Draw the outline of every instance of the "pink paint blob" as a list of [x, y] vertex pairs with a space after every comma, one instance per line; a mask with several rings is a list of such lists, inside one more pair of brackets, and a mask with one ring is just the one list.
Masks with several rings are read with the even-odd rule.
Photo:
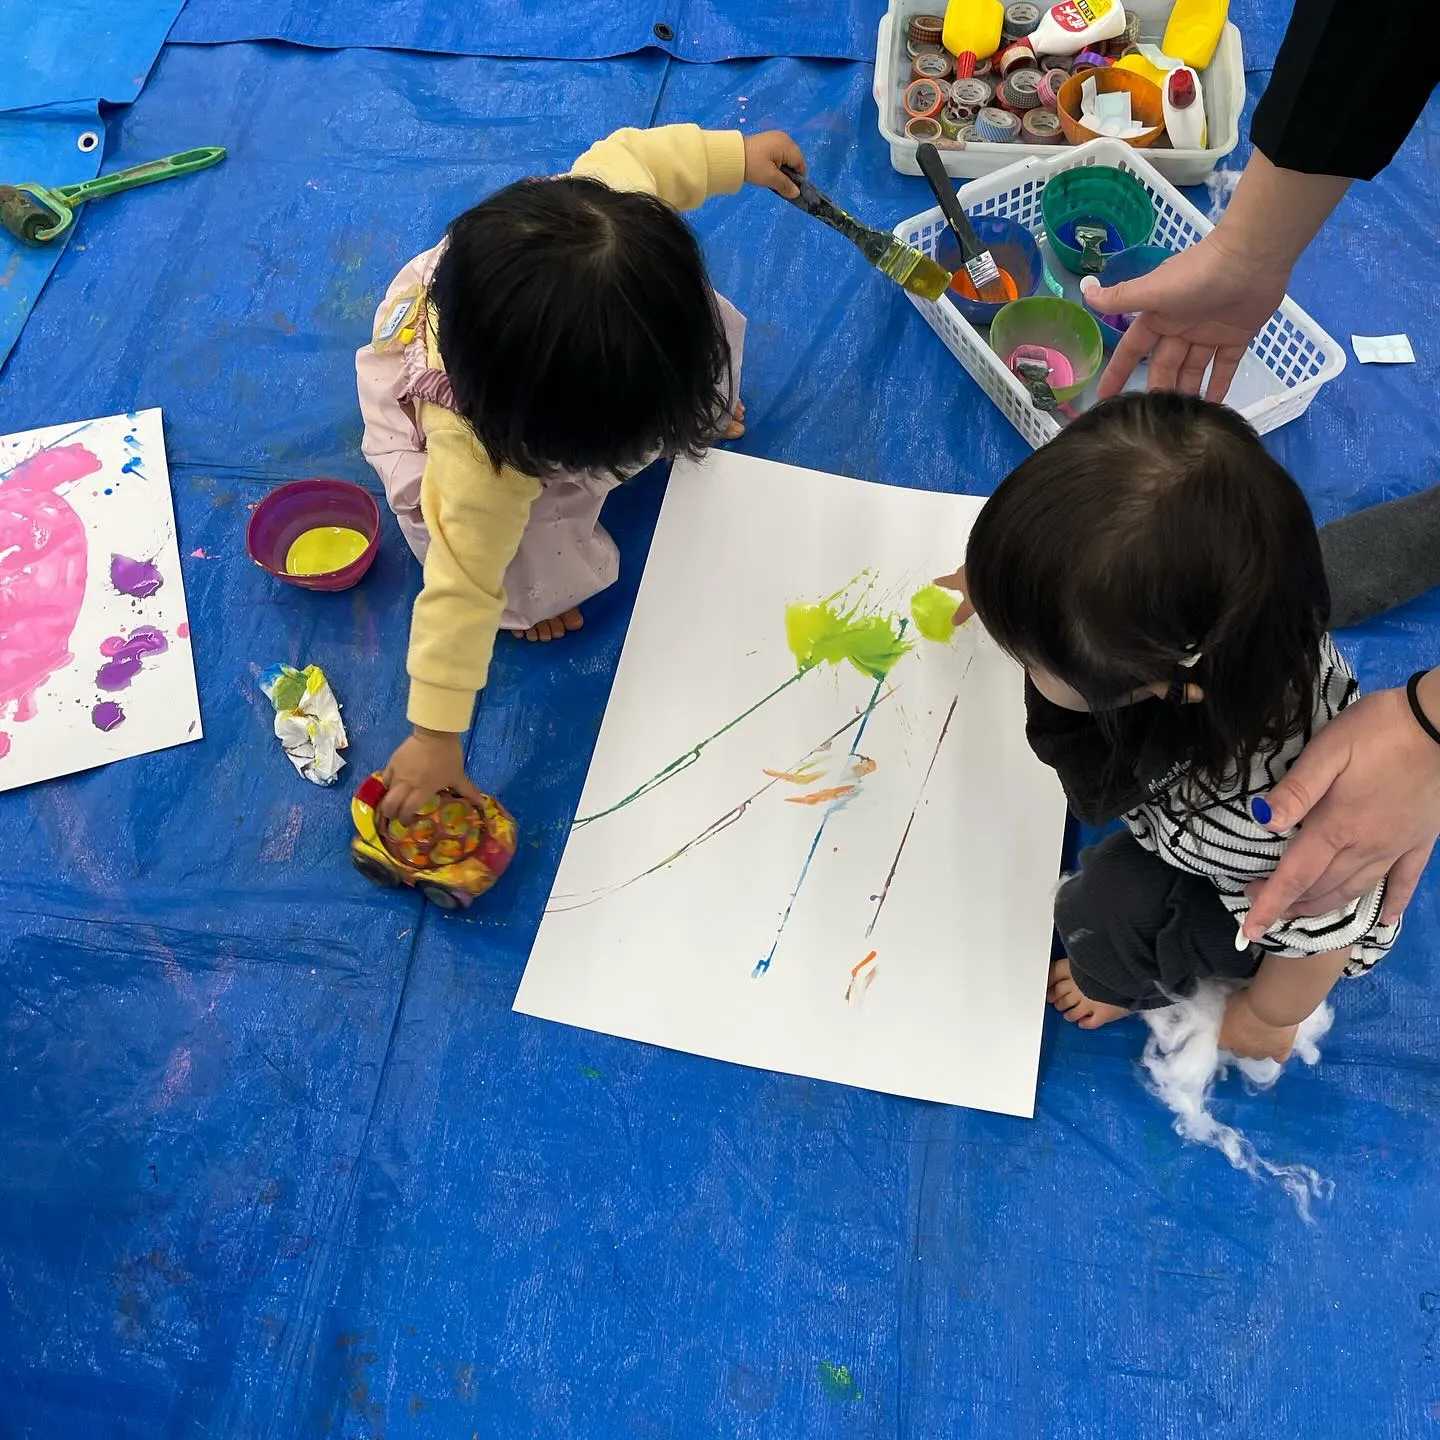
[[198, 548], [190, 552], [191, 558], [198, 558], [203, 559], [216, 558], [210, 555], [202, 548]]
[[176, 634], [179, 639], [188, 639], [190, 635], [190, 628], [187, 622], [181, 622], [176, 628]]
[[92, 725], [103, 732], [109, 732], [125, 721], [125, 714], [120, 705], [113, 701], [104, 701], [97, 704], [92, 710]]
[[[145, 660], [151, 656], [165, 653], [169, 647], [163, 632], [149, 626], [140, 626], [135, 629], [118, 650], [114, 651], [97, 673], [95, 683], [102, 690], [113, 693], [127, 688], [142, 668]], [[101, 647], [103, 653], [108, 642], [104, 642]]]
[[108, 657], [116, 655], [123, 649], [127, 642], [123, 636], [111, 636], [102, 641], [99, 647], [101, 654]]
[[87, 545], [83, 524], [66, 501], [53, 493], [56, 488], [99, 471], [102, 462], [81, 444], [73, 444], [41, 451], [13, 468], [0, 484], [0, 710], [13, 705], [13, 718], [23, 722], [36, 716], [35, 691], [75, 659], [68, 645], [84, 599], [87, 577]]
[[135, 559], [117, 554], [112, 554], [110, 569], [111, 581], [117, 592], [136, 598], [147, 598], [163, 587], [164, 577], [152, 561]]
[[11, 737], [6, 733], [0, 731], [0, 758], [4, 758], [9, 752], [11, 748]]

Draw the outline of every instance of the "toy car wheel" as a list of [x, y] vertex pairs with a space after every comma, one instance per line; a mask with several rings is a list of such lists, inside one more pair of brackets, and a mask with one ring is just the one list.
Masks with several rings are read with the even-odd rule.
[[431, 884], [419, 887], [426, 900], [444, 910], [455, 910], [460, 908], [461, 901], [454, 893], [439, 886]]
[[352, 862], [355, 868], [361, 875], [375, 883], [385, 887], [396, 887], [399, 883], [399, 879], [391, 869], [372, 856], [352, 852]]

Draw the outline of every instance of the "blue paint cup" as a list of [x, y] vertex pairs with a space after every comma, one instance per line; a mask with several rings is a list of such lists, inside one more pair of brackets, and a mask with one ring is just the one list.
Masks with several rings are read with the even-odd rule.
[[[1137, 279], [1152, 272], [1176, 253], [1164, 246], [1144, 244], [1131, 247], [1107, 259], [1097, 277], [1101, 285], [1106, 287]], [[1081, 287], [1086, 306], [1096, 317], [1107, 349], [1117, 345], [1131, 322], [1131, 316], [1102, 313], [1091, 304]]]
[[[998, 267], [1009, 274], [1016, 286], [1017, 298], [1024, 299], [1034, 294], [1043, 284], [1044, 264], [1035, 239], [1028, 229], [1016, 222], [995, 216], [972, 218], [972, 226], [982, 247], [990, 251]], [[952, 286], [947, 295], [949, 300], [972, 325], [990, 325], [1003, 306], [965, 297]], [[958, 274], [964, 274], [960, 246], [952, 230], [947, 227], [937, 241], [936, 260], [947, 269]]]

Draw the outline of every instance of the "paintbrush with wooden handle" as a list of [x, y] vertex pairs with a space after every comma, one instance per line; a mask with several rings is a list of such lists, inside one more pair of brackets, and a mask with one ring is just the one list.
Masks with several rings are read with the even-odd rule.
[[920, 251], [904, 244], [893, 235], [863, 224], [834, 203], [806, 178], [787, 166], [780, 166], [784, 173], [795, 183], [800, 193], [789, 202], [842, 234], [856, 245], [872, 266], [906, 290], [929, 300], [938, 300], [948, 289], [952, 275], [935, 261]]

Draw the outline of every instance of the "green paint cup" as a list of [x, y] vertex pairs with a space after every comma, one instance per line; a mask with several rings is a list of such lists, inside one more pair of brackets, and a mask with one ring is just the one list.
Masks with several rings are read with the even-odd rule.
[[1063, 404], [1079, 395], [1098, 371], [1105, 352], [1099, 324], [1086, 309], [1070, 301], [1045, 295], [1015, 300], [1001, 309], [992, 323], [989, 337], [991, 347], [1004, 364], [1008, 365], [1010, 356], [1023, 344], [1059, 351], [1070, 362], [1073, 372], [1072, 382], [1064, 386], [1052, 385], [1057, 400]]
[[[1153, 201], [1144, 186], [1129, 173], [1113, 166], [1080, 166], [1063, 172], [1047, 182], [1041, 194], [1041, 210], [1050, 249], [1057, 260], [1074, 274], [1096, 273], [1105, 259], [1149, 240], [1157, 219]], [[1076, 233], [1076, 228], [1089, 226], [1105, 231], [1105, 238], [1088, 250]]]

